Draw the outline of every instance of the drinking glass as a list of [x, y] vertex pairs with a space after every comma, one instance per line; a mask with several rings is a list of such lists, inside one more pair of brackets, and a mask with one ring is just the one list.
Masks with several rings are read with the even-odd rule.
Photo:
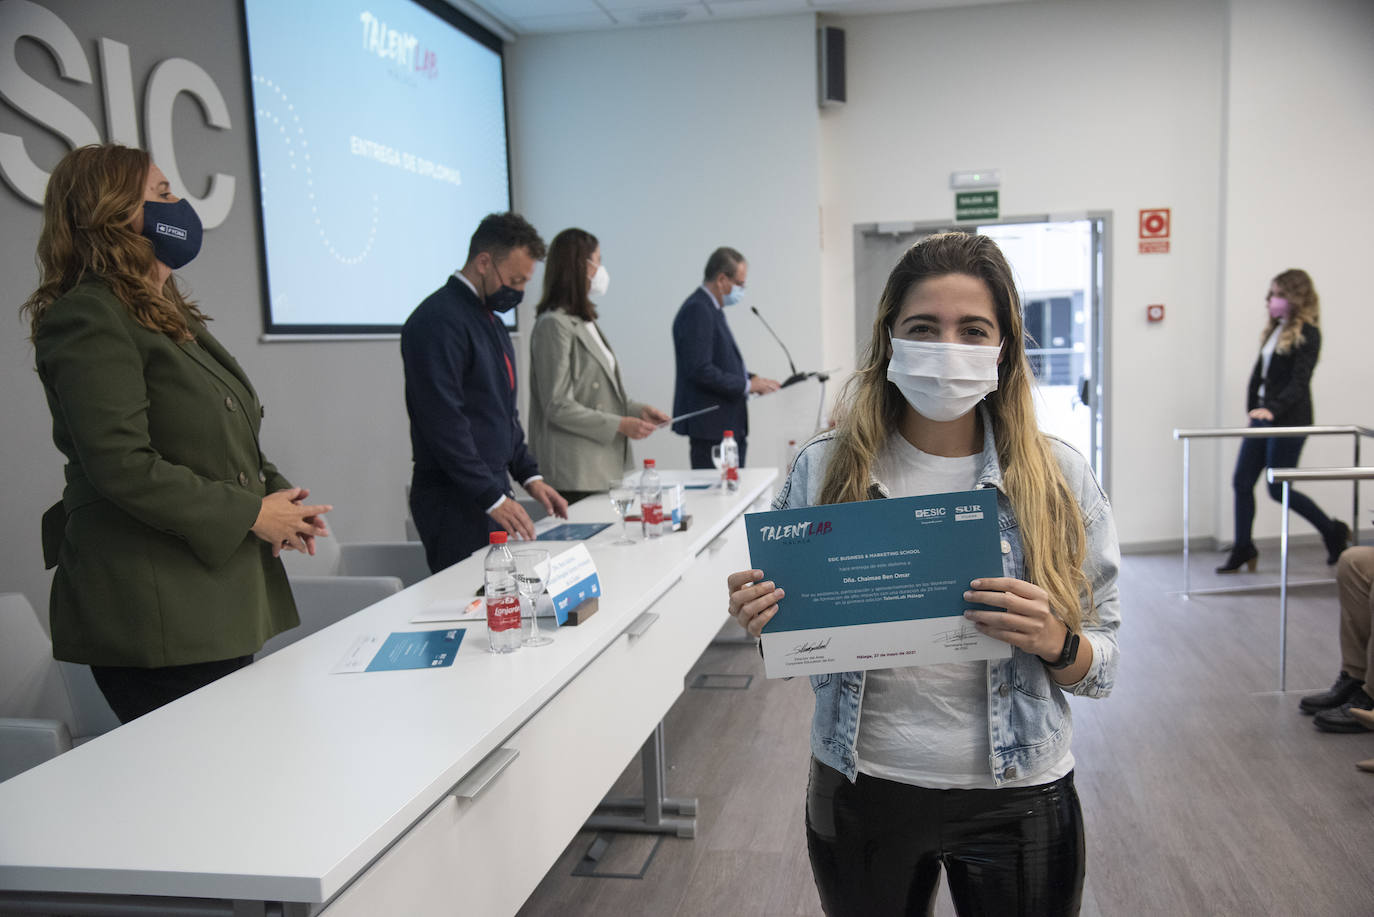
[[636, 543], [628, 537], [626, 518], [635, 500], [635, 490], [634, 486], [623, 481], [615, 481], [610, 483], [608, 489], [611, 503], [621, 522], [620, 537], [611, 544], [616, 545], [632, 545]]
[[710, 486], [713, 489], [723, 488], [724, 484], [723, 470], [724, 464], [723, 443], [718, 443], [711, 446], [710, 454], [712, 462], [718, 473], [718, 477], [715, 483]]
[[537, 599], [543, 591], [548, 573], [550, 554], [547, 549], [530, 548], [512, 551], [516, 564], [516, 582], [520, 595], [529, 600], [531, 628], [530, 634], [522, 639], [521, 645], [525, 647], [543, 646], [553, 642], [553, 638], [540, 633], [538, 622]]

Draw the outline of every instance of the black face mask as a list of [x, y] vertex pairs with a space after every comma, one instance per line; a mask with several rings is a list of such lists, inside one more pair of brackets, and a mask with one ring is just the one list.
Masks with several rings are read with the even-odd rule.
[[162, 201], [145, 201], [143, 205], [144, 218], [142, 234], [152, 242], [155, 258], [161, 263], [174, 270], [180, 269], [196, 257], [202, 247], [203, 231], [201, 220], [188, 200], [184, 198], [173, 203]]
[[493, 260], [493, 268], [502, 284], [496, 291], [486, 294], [485, 301], [486, 306], [494, 312], [503, 313], [507, 312], [519, 305], [523, 300], [524, 292], [505, 285]]

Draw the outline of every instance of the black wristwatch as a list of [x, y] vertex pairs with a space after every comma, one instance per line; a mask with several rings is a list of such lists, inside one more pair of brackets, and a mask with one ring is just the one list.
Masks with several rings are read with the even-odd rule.
[[1076, 660], [1078, 653], [1080, 641], [1080, 635], [1068, 629], [1061, 652], [1055, 661], [1045, 663], [1049, 668], [1055, 670], [1060, 670], [1071, 666]]

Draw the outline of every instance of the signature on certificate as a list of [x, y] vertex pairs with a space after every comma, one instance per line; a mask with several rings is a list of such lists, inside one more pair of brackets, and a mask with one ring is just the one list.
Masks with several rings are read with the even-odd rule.
[[977, 642], [978, 632], [972, 624], [962, 622], [958, 627], [936, 633], [931, 644], [940, 645], [947, 649], [959, 650], [972, 648]]
[[819, 652], [828, 648], [830, 642], [830, 638], [823, 640], [818, 640], [801, 643], [796, 646], [786, 654], [788, 657], [806, 655]]

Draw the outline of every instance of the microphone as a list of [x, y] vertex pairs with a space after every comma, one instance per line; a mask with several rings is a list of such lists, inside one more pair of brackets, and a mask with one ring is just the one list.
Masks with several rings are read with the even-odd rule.
[[757, 308], [751, 304], [750, 308], [753, 313], [764, 325], [771, 335], [783, 350], [792, 373], [779, 387], [785, 387], [803, 380], [807, 377], [805, 373], [798, 372], [788, 349], [781, 339], [763, 317]]

